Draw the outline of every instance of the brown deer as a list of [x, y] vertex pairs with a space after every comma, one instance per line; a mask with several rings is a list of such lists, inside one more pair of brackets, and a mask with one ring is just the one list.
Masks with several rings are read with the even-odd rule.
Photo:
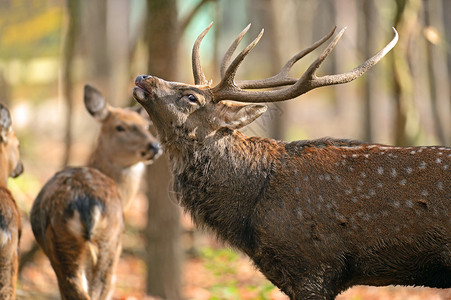
[[[292, 299], [334, 299], [337, 294], [354, 285], [420, 285], [442, 288], [451, 288], [451, 147], [397, 147], [333, 138], [288, 142], [245, 136], [237, 130], [253, 121], [265, 112], [266, 106], [254, 102], [273, 102], [291, 99], [318, 87], [348, 82], [360, 76], [380, 60], [397, 43], [398, 35], [378, 53], [353, 70], [343, 74], [318, 77], [315, 72], [337, 43], [343, 32], [342, 30], [299, 79], [289, 77], [288, 72], [294, 63], [327, 40], [335, 30], [288, 61], [278, 75], [262, 80], [235, 81], [235, 76], [238, 66], [260, 38], [262, 33], [229, 64], [230, 58], [248, 28], [240, 34], [226, 53], [220, 68], [222, 80], [213, 88], [203, 74], [199, 60], [199, 45], [211, 25], [198, 37], [193, 47], [193, 61], [194, 85], [166, 81], [153, 76], [141, 75], [135, 79], [134, 97], [148, 112], [157, 130], [164, 150], [168, 154], [174, 179], [173, 188], [181, 205], [189, 212], [196, 224], [213, 230], [219, 238], [247, 254], [263, 274]], [[248, 102], [252, 104], [237, 103], [232, 101]]]
[[11, 117], [9, 111], [4, 105], [0, 104], [0, 299], [16, 299], [16, 289], [18, 270], [18, 265], [19, 243], [21, 231], [21, 223], [20, 212], [14, 199], [7, 187], [7, 183], [8, 177], [18, 177], [23, 171], [23, 167], [19, 153], [19, 142], [12, 128]]
[[67, 168], [59, 172], [48, 181], [37, 196], [30, 214], [32, 229], [37, 241], [49, 259], [56, 274], [62, 299], [111, 299], [114, 281], [114, 272], [121, 250], [121, 233], [123, 229], [123, 210], [136, 194], [144, 169], [144, 164], [151, 162], [162, 153], [159, 145], [149, 131], [149, 121], [137, 112], [130, 109], [115, 108], [108, 105], [100, 92], [86, 84], [84, 98], [86, 109], [101, 125], [97, 146], [93, 152], [87, 167]]

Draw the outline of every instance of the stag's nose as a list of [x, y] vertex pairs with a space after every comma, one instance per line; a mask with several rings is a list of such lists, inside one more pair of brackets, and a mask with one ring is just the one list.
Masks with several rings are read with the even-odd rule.
[[137, 76], [135, 80], [135, 84], [141, 81], [145, 80], [151, 76], [149, 75], [141, 75]]

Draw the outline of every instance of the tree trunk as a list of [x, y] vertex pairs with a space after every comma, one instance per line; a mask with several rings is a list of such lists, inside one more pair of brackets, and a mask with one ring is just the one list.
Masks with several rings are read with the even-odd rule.
[[444, 122], [439, 108], [441, 103], [446, 107], [445, 99], [449, 99], [449, 78], [446, 65], [442, 63], [446, 60], [446, 55], [440, 52], [439, 44], [444, 42], [439, 40], [441, 39], [436, 37], [435, 33], [439, 34], [443, 32], [443, 20], [441, 15], [439, 12], [443, 6], [441, 1], [437, 0], [432, 3], [428, 1], [423, 0], [424, 20], [426, 39], [426, 52], [429, 80], [429, 88], [430, 94], [432, 119], [436, 135], [439, 143], [444, 145], [446, 142], [446, 134], [443, 126]]
[[413, 144], [415, 138], [418, 134], [419, 129], [418, 122], [419, 124], [418, 116], [415, 111], [413, 100], [413, 80], [408, 61], [409, 53], [409, 46], [408, 44], [409, 38], [413, 33], [414, 28], [418, 18], [418, 11], [421, 3], [417, 0], [396, 0], [396, 11], [394, 23], [394, 27], [398, 29], [399, 35], [403, 37], [399, 41], [397, 45], [393, 50], [393, 55], [391, 55], [394, 76], [393, 81], [393, 87], [395, 103], [395, 139], [394, 143], [399, 146], [408, 146]]
[[[372, 105], [376, 92], [376, 84], [377, 74], [375, 74], [376, 70], [367, 73], [364, 79], [365, 81], [365, 90], [363, 110], [363, 139], [369, 142], [373, 142], [372, 109]], [[374, 0], [368, 0], [363, 2], [363, 11], [365, 16], [364, 27], [364, 36], [363, 40], [364, 54], [365, 57], [371, 57], [375, 48], [375, 21], [377, 18], [377, 12]]]
[[[170, 183], [170, 175], [166, 157], [164, 155], [148, 168], [146, 183], [148, 201], [147, 226], [145, 231], [146, 241], [146, 255], [147, 273], [146, 286], [147, 294], [174, 300], [181, 299], [181, 265], [183, 252], [180, 242], [180, 209], [173, 199], [168, 198], [171, 188]], [[148, 45], [148, 73], [169, 80], [175, 80], [177, 67], [177, 48], [178, 34], [176, 0], [148, 0], [147, 5], [147, 22], [146, 26], [147, 32], [146, 36]]]
[[74, 56], [75, 46], [79, 29], [80, 11], [80, 4], [79, 0], [67, 1], [68, 15], [68, 24], [66, 38], [64, 46], [63, 58], [62, 85], [64, 100], [65, 98], [66, 108], [65, 141], [64, 155], [62, 165], [67, 166], [69, 162], [72, 142], [72, 130], [73, 108], [72, 88], [73, 74], [72, 69]]

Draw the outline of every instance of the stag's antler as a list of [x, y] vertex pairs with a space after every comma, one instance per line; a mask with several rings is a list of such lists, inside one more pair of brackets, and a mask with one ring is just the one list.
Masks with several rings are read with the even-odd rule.
[[[246, 56], [258, 42], [263, 34], [263, 29], [255, 40], [251, 43], [242, 51], [237, 56], [229, 66], [229, 61], [240, 42], [248, 30], [250, 26], [249, 24], [238, 36], [229, 48], [224, 56], [221, 66], [221, 80], [219, 84], [212, 89], [215, 101], [226, 100], [234, 100], [244, 102], [276, 102], [291, 99], [303, 94], [315, 88], [323, 86], [346, 83], [351, 81], [359, 77], [378, 62], [394, 47], [398, 40], [398, 32], [393, 28], [395, 35], [391, 42], [375, 55], [351, 71], [341, 74], [329, 75], [318, 77], [315, 72], [330, 53], [336, 45], [343, 34], [346, 28], [342, 29], [318, 58], [313, 62], [302, 76], [298, 79], [290, 77], [288, 73], [293, 65], [300, 59], [317, 48], [330, 38], [335, 31], [335, 28], [328, 34], [308, 48], [298, 53], [289, 60], [284, 66], [279, 74], [265, 79], [255, 80], [251, 80], [235, 81], [235, 75], [239, 66]], [[211, 27], [211, 23], [199, 36], [195, 43], [193, 50], [193, 67], [196, 84], [206, 84], [207, 82], [200, 66], [199, 59], [199, 47], [202, 39]], [[282, 89], [265, 91], [249, 91], [244, 89], [257, 89], [279, 87], [281, 86], [289, 86]]]

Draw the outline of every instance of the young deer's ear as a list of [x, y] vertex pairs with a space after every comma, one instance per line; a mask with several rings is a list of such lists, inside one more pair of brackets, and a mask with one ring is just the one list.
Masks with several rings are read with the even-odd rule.
[[217, 104], [219, 107], [218, 118], [220, 126], [232, 129], [238, 129], [243, 127], [251, 123], [265, 112], [267, 108], [265, 105], [255, 104], [244, 104], [233, 102], [226, 101], [222, 101]]
[[109, 116], [109, 111], [108, 106], [104, 97], [100, 91], [89, 85], [85, 85], [84, 90], [84, 100], [85, 106], [87, 110], [96, 120], [101, 121], [105, 120]]
[[8, 133], [11, 129], [11, 119], [9, 111], [4, 105], [0, 104], [0, 142], [5, 143], [7, 142], [7, 135]]

